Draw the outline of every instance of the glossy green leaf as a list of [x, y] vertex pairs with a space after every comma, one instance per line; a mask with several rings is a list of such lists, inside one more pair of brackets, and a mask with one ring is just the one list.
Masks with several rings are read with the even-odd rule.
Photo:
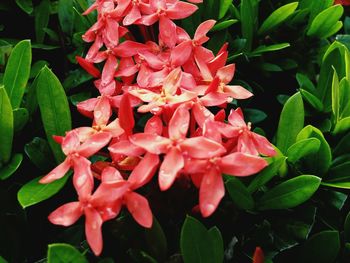
[[293, 2], [280, 7], [273, 12], [262, 24], [258, 31], [258, 34], [262, 35], [267, 33], [274, 29], [289, 18], [294, 12], [298, 6], [298, 2]]
[[290, 44], [288, 43], [279, 43], [281, 44], [276, 44], [268, 46], [263, 45], [261, 46], [260, 46], [249, 54], [250, 57], [259, 56], [264, 53], [269, 52], [277, 51], [283, 49], [284, 49], [290, 46]]
[[40, 60], [38, 61], [37, 61], [32, 65], [30, 73], [30, 77], [28, 78], [32, 79], [36, 77], [44, 66], [48, 66], [50, 64], [46, 61], [44, 60]]
[[350, 83], [348, 79], [348, 78], [345, 77], [340, 81], [339, 86], [339, 109], [340, 119], [345, 118], [350, 116]]
[[24, 127], [27, 123], [29, 119], [29, 114], [27, 109], [25, 108], [18, 108], [13, 111], [14, 123], [14, 131], [17, 132], [23, 129]]
[[150, 254], [160, 262], [162, 262], [166, 259], [167, 253], [167, 240], [162, 228], [158, 221], [154, 216], [153, 218], [153, 223], [151, 228], [149, 229], [146, 228], [144, 232], [145, 238], [146, 241], [149, 249]]
[[0, 147], [0, 161], [5, 163], [9, 161], [11, 156], [14, 129], [13, 124], [13, 114], [12, 110], [11, 103], [4, 88], [0, 86], [0, 142], [1, 140]]
[[323, 105], [321, 101], [314, 95], [306, 90], [302, 89], [299, 90], [304, 100], [311, 106], [318, 111], [322, 111], [323, 109]]
[[324, 10], [332, 6], [334, 2], [334, 0], [330, 0], [316, 1], [310, 0], [312, 1], [309, 1], [310, 20], [310, 22], [314, 20], [314, 18]]
[[314, 235], [304, 244], [303, 249], [302, 257], [300, 259], [301, 262], [310, 263], [310, 262], [325, 263], [329, 263], [334, 262], [338, 255], [340, 248], [340, 242], [339, 231], [327, 230], [326, 231], [320, 232]]
[[5, 70], [3, 82], [4, 85], [11, 102], [13, 109], [15, 109], [19, 107], [21, 103], [25, 90], [26, 85], [29, 78], [30, 72], [30, 68], [32, 57], [31, 49], [31, 45], [29, 40], [23, 40], [16, 45], [12, 51], [8, 62]]
[[317, 92], [314, 84], [313, 83], [307, 76], [300, 73], [297, 73], [296, 76], [296, 78], [298, 82], [300, 89], [302, 89], [309, 92], [309, 93], [316, 94], [316, 92]]
[[339, 31], [342, 26], [342, 22], [340, 27], [338, 21], [341, 17], [343, 13], [344, 9], [341, 5], [335, 5], [330, 7], [318, 14], [312, 22], [307, 32], [307, 35], [310, 36], [322, 38], [326, 38], [334, 34], [338, 31]]
[[344, 236], [346, 241], [349, 242], [350, 240], [350, 213], [349, 211], [345, 219], [344, 226]]
[[222, 19], [226, 14], [229, 9], [230, 5], [232, 4], [232, 0], [220, 0], [220, 4], [219, 13], [218, 19]]
[[277, 133], [277, 141], [276, 146], [280, 149], [282, 153], [286, 153], [287, 149], [295, 142], [298, 134], [304, 126], [304, 107], [301, 94], [298, 92], [288, 99], [283, 108], [280, 117]]
[[45, 34], [44, 28], [47, 28], [49, 21], [51, 8], [51, 4], [49, 0], [41, 0], [40, 4], [39, 5], [35, 7], [34, 11], [35, 19], [35, 29], [36, 41], [40, 44], [44, 42]]
[[340, 111], [340, 97], [339, 93], [340, 93], [339, 89], [340, 89], [338, 76], [336, 71], [333, 67], [333, 71], [332, 90], [332, 108], [334, 123], [337, 123], [339, 119]]
[[0, 180], [4, 180], [8, 178], [17, 171], [17, 170], [22, 162], [23, 158], [23, 155], [21, 154], [14, 154], [9, 162], [2, 167], [0, 169]]
[[0, 263], [8, 263], [8, 261], [4, 259], [4, 258], [0, 256]]
[[29, 15], [33, 12], [33, 5], [32, 0], [16, 0], [16, 4], [25, 12]]
[[295, 143], [291, 146], [288, 149], [286, 154], [290, 163], [294, 163], [306, 156], [316, 153], [317, 153], [320, 147], [321, 143], [317, 138], [307, 138], [309, 139], [304, 139], [299, 141]]
[[254, 33], [256, 29], [257, 19], [258, 21], [258, 4], [257, 0], [242, 0], [241, 3], [240, 7], [241, 25], [242, 37], [247, 40], [246, 41], [246, 50], [249, 51], [251, 50], [253, 41]]
[[297, 137], [297, 141], [299, 141], [310, 138], [317, 138], [321, 143], [319, 150], [317, 153], [307, 157], [306, 161], [309, 167], [313, 172], [319, 176], [323, 176], [328, 170], [331, 164], [332, 158], [331, 150], [329, 145], [327, 141], [325, 139], [321, 131], [317, 129], [317, 128], [310, 125], [307, 126], [301, 130]]
[[31, 161], [33, 163], [43, 172], [47, 172], [55, 166], [55, 162], [50, 149], [49, 145], [47, 141], [41, 138], [37, 137], [36, 136], [33, 140], [25, 145], [24, 150], [26, 154]]
[[287, 157], [282, 156], [278, 156], [278, 157], [272, 159], [272, 163], [271, 163], [263, 170], [255, 176], [253, 180], [249, 185], [247, 189], [251, 194], [260, 188], [270, 181], [273, 177], [277, 175], [280, 168], [285, 162], [287, 158]]
[[64, 89], [68, 91], [69, 90], [78, 86], [92, 79], [92, 76], [83, 70], [81, 69], [76, 69], [78, 70], [71, 71], [66, 79], [64, 80], [63, 85]]
[[73, 7], [73, 0], [59, 0], [58, 3], [58, 12], [59, 22], [63, 32], [69, 35], [72, 35], [74, 24], [74, 19], [75, 13]]
[[333, 153], [334, 156], [339, 156], [343, 154], [349, 153], [350, 151], [350, 132], [348, 133], [342, 137], [342, 138], [338, 143], [336, 147], [334, 148]]
[[350, 117], [347, 117], [342, 119], [337, 122], [333, 131], [333, 134], [340, 134], [346, 132], [350, 130]]
[[67, 262], [82, 263], [86, 263], [88, 262], [86, 258], [74, 247], [68, 244], [63, 244], [57, 243], [55, 244], [50, 244], [48, 247], [47, 258], [47, 262], [50, 263], [60, 263]]
[[47, 184], [40, 184], [39, 181], [42, 177], [38, 177], [23, 185], [17, 194], [17, 198], [22, 207], [25, 208], [36, 204], [48, 199], [60, 191], [64, 187], [69, 177], [67, 173], [64, 177], [51, 183]]
[[229, 176], [231, 177], [225, 182], [226, 189], [227, 189], [233, 203], [239, 208], [245, 210], [252, 210], [254, 207], [254, 201], [246, 186], [241, 182], [238, 178]]
[[38, 104], [36, 92], [36, 88], [38, 81], [39, 73], [35, 78], [31, 84], [28, 88], [28, 91], [25, 102], [25, 106], [27, 109], [30, 116], [34, 114], [38, 107]]
[[182, 228], [181, 233], [180, 246], [183, 259], [184, 263], [194, 263], [198, 262], [203, 263], [218, 263], [223, 261], [224, 252], [223, 247], [223, 241], [220, 233], [217, 228], [213, 228], [208, 231], [198, 220], [192, 217], [187, 216]]
[[260, 199], [257, 205], [257, 210], [285, 209], [292, 208], [297, 206], [301, 204], [310, 199], [312, 195], [316, 192], [321, 182], [321, 178], [311, 175], [300, 175], [300, 176], [290, 179], [276, 186], [270, 190], [265, 193]]
[[38, 81], [36, 89], [37, 93], [37, 97], [41, 114], [42, 119], [49, 144], [54, 154], [55, 158], [57, 162], [61, 162], [64, 158], [60, 145], [55, 142], [52, 138], [53, 135], [59, 135], [64, 136], [66, 131], [71, 130], [71, 117], [68, 103], [66, 95], [63, 88], [61, 84], [57, 78], [51, 70], [46, 67], [45, 66], [38, 77]]
[[248, 121], [254, 124], [256, 124], [265, 120], [267, 117], [266, 113], [260, 110], [254, 109], [250, 109], [248, 108], [244, 109], [244, 115], [246, 119], [247, 123]]
[[238, 20], [236, 19], [231, 19], [224, 21], [216, 24], [211, 30], [211, 32], [219, 31], [225, 29], [238, 22]]

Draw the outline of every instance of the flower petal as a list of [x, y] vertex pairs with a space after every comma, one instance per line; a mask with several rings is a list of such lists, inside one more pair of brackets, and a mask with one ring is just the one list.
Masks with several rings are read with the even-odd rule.
[[165, 43], [167, 47], [172, 48], [174, 48], [177, 41], [176, 28], [177, 27], [175, 23], [173, 22], [168, 18], [164, 16], [161, 16], [159, 22], [159, 38]]
[[246, 99], [252, 97], [253, 95], [251, 92], [240, 86], [226, 85], [224, 88], [224, 92], [229, 95], [233, 98], [238, 99]]
[[69, 226], [73, 224], [80, 218], [83, 213], [83, 208], [82, 208], [80, 203], [78, 202], [71, 202], [61, 206], [51, 213], [48, 217], [49, 220], [52, 224], [65, 226]]
[[129, 138], [132, 143], [146, 150], [151, 153], [155, 154], [159, 154], [167, 152], [167, 150], [168, 146], [172, 144], [172, 141], [170, 139], [162, 137], [158, 135], [154, 134], [143, 133], [139, 133], [131, 136]]
[[248, 176], [256, 173], [260, 171], [268, 165], [267, 161], [260, 157], [255, 156], [238, 152], [237, 152], [230, 154], [222, 158], [221, 157], [220, 167], [222, 172], [226, 174], [237, 176]]
[[187, 139], [182, 142], [181, 142], [180, 146], [183, 153], [187, 153], [190, 157], [202, 159], [215, 157], [221, 155], [226, 152], [225, 148], [220, 144], [216, 142], [206, 138], [202, 136], [198, 136], [200, 137], [195, 137]]
[[219, 77], [220, 80], [226, 84], [228, 84], [233, 78], [235, 70], [235, 64], [230, 64], [221, 68], [217, 71], [216, 76]]
[[75, 130], [70, 130], [72, 131], [67, 132], [62, 142], [62, 149], [65, 155], [68, 155], [73, 152], [80, 146], [80, 142], [78, 134]]
[[192, 43], [188, 41], [186, 41], [182, 43], [176, 46], [176, 47], [172, 49], [170, 58], [172, 66], [175, 67], [179, 67], [183, 65], [187, 62], [191, 55], [192, 51]]
[[70, 160], [71, 159], [67, 158], [62, 163], [55, 168], [49, 173], [47, 175], [40, 179], [39, 183], [43, 184], [47, 184], [59, 179], [63, 177], [69, 170], [71, 166]]
[[112, 114], [111, 107], [109, 101], [109, 100], [106, 96], [102, 96], [98, 102], [94, 110], [94, 125], [100, 126], [104, 126], [108, 124], [109, 119]]
[[94, 208], [86, 207], [85, 210], [86, 221], [85, 222], [85, 232], [87, 241], [94, 254], [97, 256], [101, 254], [103, 245], [102, 233], [102, 229], [101, 229], [103, 221], [99, 213]]
[[145, 133], [149, 133], [154, 134], [161, 135], [163, 130], [163, 125], [162, 121], [160, 117], [155, 115], [156, 116], [151, 117], [147, 122], [145, 126], [144, 131]]
[[127, 208], [137, 223], [146, 228], [150, 228], [152, 226], [153, 220], [152, 212], [149, 206], [149, 204], [146, 198], [134, 192], [129, 192], [125, 197], [126, 204]]
[[217, 22], [214, 20], [207, 20], [200, 24], [197, 29], [194, 36], [194, 41], [195, 41], [199, 44], [197, 45], [201, 45], [204, 43], [209, 39], [206, 35], [211, 29], [215, 24]]
[[169, 123], [169, 129], [168, 134], [169, 132], [169, 137], [173, 140], [183, 139], [185, 138], [188, 131], [190, 119], [190, 114], [188, 110], [184, 107], [178, 107], [175, 111]]
[[182, 19], [188, 17], [196, 11], [199, 8], [195, 5], [184, 2], [178, 1], [180, 2], [177, 2], [173, 5], [169, 7], [166, 11], [167, 16], [171, 19], [173, 20], [178, 19]]
[[199, 202], [200, 210], [203, 216], [203, 217], [207, 217], [211, 215], [215, 211], [221, 200], [225, 194], [225, 190], [224, 186], [223, 179], [220, 172], [214, 167], [212, 167], [209, 172], [205, 174], [201, 182], [199, 196]]
[[177, 147], [172, 147], [168, 153], [166, 154], [162, 163], [159, 171], [159, 175], [158, 179], [160, 188], [163, 191], [169, 189], [175, 180], [178, 173], [184, 166], [184, 159], [182, 155], [182, 154]]
[[123, 140], [121, 141], [111, 145], [108, 149], [111, 153], [116, 154], [120, 154], [128, 156], [132, 156], [137, 157], [142, 155], [145, 153], [145, 149], [135, 145], [128, 140]]
[[93, 189], [94, 185], [94, 181], [91, 169], [91, 162], [87, 159], [83, 157], [77, 157], [73, 159], [74, 165], [74, 167], [73, 184], [80, 198], [87, 198], [91, 193]]
[[79, 153], [79, 155], [83, 156], [87, 158], [93, 155], [108, 144], [112, 137], [110, 133], [108, 132], [99, 132], [93, 135], [75, 150]]

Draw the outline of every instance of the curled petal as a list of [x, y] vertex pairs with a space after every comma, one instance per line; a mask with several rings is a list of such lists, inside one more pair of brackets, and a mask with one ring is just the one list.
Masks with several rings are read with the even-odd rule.
[[212, 167], [209, 172], [206, 173], [203, 178], [200, 185], [199, 200], [200, 210], [203, 216], [203, 217], [207, 217], [211, 215], [216, 209], [224, 195], [225, 191], [223, 180], [220, 172], [214, 167]]
[[39, 183], [43, 184], [47, 184], [59, 179], [63, 177], [69, 170], [71, 166], [70, 159], [68, 158], [66, 158], [64, 162], [63, 162], [55, 168], [49, 173], [47, 175], [40, 179]]
[[82, 208], [80, 203], [78, 202], [71, 202], [61, 206], [51, 213], [48, 217], [49, 220], [52, 224], [65, 226], [69, 226], [73, 224], [80, 218], [83, 213], [83, 208]]
[[149, 204], [146, 198], [134, 192], [130, 192], [125, 196], [125, 200], [127, 208], [137, 223], [146, 228], [150, 228], [151, 227], [153, 222], [153, 218], [151, 210], [149, 206]]
[[89, 157], [93, 155], [101, 149], [108, 144], [112, 137], [110, 133], [108, 132], [100, 132], [98, 133], [97, 133], [92, 136], [81, 145], [78, 147], [77, 151], [80, 155], [85, 157]]
[[194, 37], [194, 41], [196, 41], [198, 45], [201, 45], [210, 39], [205, 35], [211, 30], [211, 28], [215, 25], [216, 21], [214, 20], [207, 20], [199, 25], [195, 33]]
[[167, 152], [168, 147], [173, 143], [170, 139], [162, 137], [158, 135], [145, 133], [139, 133], [133, 135], [129, 138], [132, 143], [146, 150], [151, 153], [155, 154], [159, 154]]
[[215, 157], [221, 155], [226, 152], [225, 148], [220, 144], [216, 142], [206, 138], [202, 136], [198, 136], [200, 137], [195, 137], [187, 139], [182, 142], [181, 142], [180, 146], [183, 153], [187, 153], [190, 157], [202, 159]]
[[170, 188], [173, 183], [175, 180], [179, 172], [184, 166], [184, 159], [181, 152], [180, 151], [177, 147], [172, 147], [170, 151], [166, 154], [162, 163], [160, 167], [158, 180], [159, 178], [159, 185], [161, 190], [164, 191]]
[[132, 189], [136, 189], [141, 187], [146, 184], [152, 179], [159, 164], [159, 159], [158, 155], [147, 153], [145, 156], [138, 164], [133, 170], [128, 179], [128, 181], [131, 185]]
[[85, 232], [87, 240], [87, 241], [93, 252], [96, 256], [100, 255], [102, 251], [103, 244], [102, 233], [101, 227], [103, 222], [101, 217], [99, 213], [94, 208], [86, 207], [85, 210], [86, 221], [85, 222]]
[[267, 161], [260, 157], [255, 156], [238, 152], [237, 152], [230, 154], [222, 158], [221, 159], [220, 167], [222, 172], [226, 174], [237, 176], [248, 176], [257, 173], [267, 166], [268, 165]]

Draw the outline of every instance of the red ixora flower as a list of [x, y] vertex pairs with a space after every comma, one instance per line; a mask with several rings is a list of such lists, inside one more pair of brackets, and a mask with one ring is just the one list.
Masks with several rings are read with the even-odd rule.
[[338, 4], [346, 6], [349, 6], [350, 4], [350, 0], [335, 0], [334, 4]]

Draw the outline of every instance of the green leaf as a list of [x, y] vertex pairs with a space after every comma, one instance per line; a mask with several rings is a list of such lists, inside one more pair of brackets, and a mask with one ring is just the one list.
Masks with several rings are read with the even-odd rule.
[[16, 0], [16, 4], [25, 12], [29, 15], [33, 12], [33, 5], [32, 0]]
[[74, 24], [74, 19], [75, 13], [73, 7], [73, 0], [59, 0], [58, 3], [58, 12], [59, 22], [62, 29], [64, 33], [68, 34], [70, 36], [72, 35]]
[[258, 34], [261, 35], [268, 33], [286, 20], [292, 15], [298, 6], [298, 2], [294, 2], [285, 5], [279, 8], [272, 13], [263, 23], [258, 31]]
[[44, 42], [45, 34], [44, 28], [47, 28], [49, 21], [51, 9], [51, 4], [49, 0], [41, 0], [40, 4], [39, 5], [35, 7], [34, 11], [35, 19], [35, 27], [36, 41], [40, 44]]
[[23, 159], [23, 155], [21, 154], [14, 154], [9, 162], [10, 163], [5, 164], [5, 166], [1, 167], [0, 170], [0, 180], [4, 180], [8, 178], [17, 171]]
[[238, 22], [238, 20], [236, 19], [229, 19], [231, 20], [227, 20], [219, 23], [214, 26], [210, 31], [213, 32], [223, 30]]
[[86, 100], [90, 98], [91, 98], [91, 92], [87, 91], [88, 92], [83, 92], [74, 94], [69, 97], [70, 102], [75, 106], [77, 106], [78, 103]]
[[232, 201], [239, 208], [245, 210], [252, 210], [254, 207], [254, 201], [246, 186], [237, 178], [233, 177], [230, 176], [228, 180], [225, 182], [226, 188], [228, 191]]
[[133, 261], [131, 262], [146, 263], [157, 263], [157, 261], [145, 252], [139, 249], [134, 249], [130, 248], [127, 252], [129, 256], [130, 256]]
[[57, 162], [61, 162], [64, 158], [64, 156], [61, 150], [61, 146], [55, 142], [52, 138], [53, 135], [59, 135], [64, 136], [66, 131], [71, 130], [71, 117], [68, 102], [63, 88], [61, 84], [57, 78], [52, 71], [45, 66], [40, 73], [38, 77], [37, 87], [36, 88], [38, 101], [42, 119], [49, 144], [54, 154], [55, 158]]
[[265, 120], [267, 117], [266, 113], [260, 110], [254, 109], [250, 109], [248, 108], [244, 109], [244, 115], [247, 121], [252, 122], [250, 123], [256, 124]]
[[50, 64], [46, 61], [44, 60], [40, 60], [38, 61], [37, 61], [32, 65], [30, 73], [30, 77], [28, 78], [32, 79], [36, 77], [44, 66], [48, 66]]
[[29, 40], [23, 40], [16, 45], [12, 51], [8, 62], [5, 70], [3, 82], [4, 85], [11, 102], [13, 109], [15, 109], [20, 106], [27, 82], [29, 78], [30, 72], [30, 68], [32, 57], [31, 49], [31, 45]]
[[232, 4], [232, 0], [220, 0], [219, 16], [218, 17], [219, 20], [223, 18], [226, 14], [229, 9], [230, 5]]
[[287, 149], [295, 142], [298, 134], [304, 126], [304, 107], [301, 94], [298, 92], [288, 99], [283, 108], [281, 114], [278, 126], [277, 135], [277, 141], [276, 146], [280, 149], [282, 153], [286, 153]]
[[300, 89], [302, 89], [308, 91], [310, 93], [314, 94], [316, 93], [316, 89], [313, 83], [307, 76], [300, 73], [297, 73], [296, 76], [296, 78], [298, 82]]
[[25, 145], [24, 150], [29, 159], [43, 172], [47, 172], [55, 166], [54, 158], [51, 153], [50, 148], [47, 141], [41, 138], [37, 137], [36, 136], [33, 140]]
[[332, 158], [331, 150], [329, 145], [325, 139], [321, 131], [317, 129], [317, 128], [310, 125], [308, 125], [301, 130], [297, 137], [297, 141], [299, 141], [310, 138], [317, 138], [321, 143], [319, 150], [317, 153], [312, 155], [305, 158], [309, 168], [316, 174], [320, 176], [323, 176], [328, 170], [331, 164]]
[[339, 91], [339, 81], [337, 73], [335, 69], [333, 67], [333, 71], [332, 90], [332, 108], [334, 123], [336, 124], [339, 120], [340, 111], [339, 107], [340, 102]]
[[8, 261], [4, 259], [4, 258], [0, 256], [0, 263], [8, 263]]
[[315, 193], [319, 186], [321, 182], [321, 178], [311, 175], [300, 175], [300, 176], [290, 179], [276, 186], [264, 194], [260, 199], [257, 205], [258, 210], [282, 209], [286, 209], [295, 207], [303, 203], [309, 199]]
[[350, 151], [350, 132], [349, 132], [342, 138], [334, 149], [333, 154], [335, 156], [339, 156], [343, 154], [349, 153]]
[[327, 263], [334, 262], [338, 255], [340, 248], [340, 242], [339, 231], [328, 230], [326, 231], [320, 232], [312, 236], [304, 245], [302, 251], [303, 251], [301, 259], [300, 257], [301, 262], [309, 263], [312, 262], [323, 263]]
[[345, 220], [344, 225], [344, 233], [345, 241], [349, 242], [350, 240], [350, 212], [348, 212], [348, 213]]
[[330, 7], [318, 14], [312, 22], [307, 32], [308, 37], [309, 36], [321, 38], [326, 38], [334, 34], [338, 31], [339, 31], [342, 26], [342, 22], [338, 21], [341, 17], [343, 13], [344, 9], [341, 5], [335, 5]]
[[63, 244], [57, 243], [55, 244], [50, 244], [48, 247], [47, 258], [47, 262], [50, 263], [60, 263], [67, 262], [82, 263], [86, 263], [88, 262], [86, 258], [74, 247], [68, 244]]
[[347, 118], [344, 118], [337, 122], [337, 124], [336, 124], [334, 129], [332, 133], [334, 134], [338, 134], [346, 132], [350, 129], [350, 117], [345, 117]]
[[340, 81], [339, 86], [339, 103], [340, 117], [341, 119], [350, 116], [350, 83], [346, 76]]
[[184, 263], [198, 263], [196, 262], [205, 263], [218, 263], [223, 261], [224, 254], [223, 245], [223, 241], [220, 232], [217, 228], [213, 228], [208, 231], [198, 220], [192, 217], [187, 216], [182, 228], [181, 233], [180, 245], [181, 251], [183, 258]]
[[317, 153], [320, 147], [321, 143], [317, 138], [309, 138], [307, 139], [301, 140], [295, 143], [291, 146], [288, 148], [287, 152], [288, 160], [290, 163], [294, 163], [304, 157], [312, 154]]
[[0, 162], [4, 163], [8, 162], [11, 156], [14, 129], [13, 124], [13, 114], [11, 104], [6, 92], [4, 88], [0, 86], [0, 142], [1, 140], [0, 147]]
[[17, 198], [22, 207], [25, 208], [36, 204], [48, 199], [57, 193], [63, 188], [67, 181], [69, 177], [69, 173], [60, 179], [48, 184], [40, 184], [39, 181], [42, 177], [38, 177], [23, 185], [17, 194]]
[[256, 49], [247, 55], [249, 55], [249, 57], [259, 56], [264, 53], [269, 52], [277, 51], [283, 49], [284, 49], [290, 46], [290, 44], [288, 43], [279, 43], [281, 44], [276, 44], [268, 46], [262, 45], [260, 46]]
[[145, 239], [147, 243], [149, 250], [150, 254], [156, 258], [159, 262], [163, 262], [166, 258], [167, 254], [167, 242], [166, 237], [161, 226], [158, 221], [154, 216], [153, 218], [153, 223], [151, 228], [149, 229], [146, 228], [144, 231]]
[[270, 181], [273, 177], [277, 175], [279, 170], [282, 165], [286, 161], [287, 157], [283, 156], [279, 156], [273, 158], [271, 163], [267, 167], [254, 177], [253, 181], [250, 183], [247, 189], [250, 193], [253, 193], [261, 187], [263, 186]]
[[256, 31], [256, 26], [258, 18], [258, 2], [255, 0], [242, 0], [241, 3], [240, 7], [241, 25], [242, 37], [247, 40], [245, 50], [250, 51], [252, 47], [253, 40], [255, 29]]
[[64, 89], [67, 91], [80, 85], [92, 79], [92, 76], [83, 70], [81, 69], [76, 69], [78, 70], [71, 71], [66, 79], [64, 80], [63, 85]]
[[318, 111], [322, 111], [323, 109], [323, 105], [321, 101], [314, 95], [306, 90], [302, 89], [299, 90], [303, 98], [304, 99], [305, 99], [308, 104], [312, 106], [312, 107]]
[[14, 131], [17, 132], [23, 129], [24, 127], [27, 123], [29, 119], [29, 114], [27, 109], [25, 108], [18, 108], [13, 111], [14, 123]]

